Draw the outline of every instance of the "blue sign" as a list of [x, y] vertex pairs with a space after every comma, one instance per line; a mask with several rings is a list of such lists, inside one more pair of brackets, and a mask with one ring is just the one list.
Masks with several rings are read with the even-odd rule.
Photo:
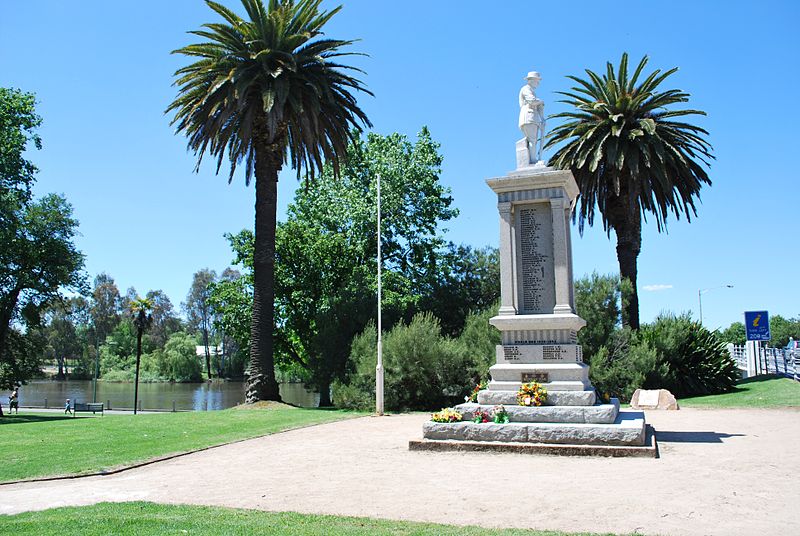
[[745, 320], [746, 336], [747, 340], [756, 341], [766, 341], [770, 340], [769, 316], [767, 311], [750, 311], [745, 313]]

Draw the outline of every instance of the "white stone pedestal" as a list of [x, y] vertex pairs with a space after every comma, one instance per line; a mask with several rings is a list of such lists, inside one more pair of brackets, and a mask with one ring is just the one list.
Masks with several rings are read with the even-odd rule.
[[[569, 221], [578, 190], [571, 172], [518, 161], [519, 168], [503, 177], [488, 179], [487, 183], [497, 195], [500, 223], [501, 305], [498, 315], [489, 320], [501, 333], [501, 343], [496, 350], [496, 364], [491, 367], [488, 388], [478, 393], [478, 404], [462, 404], [456, 408], [468, 421], [477, 410], [489, 411], [496, 405], [504, 405], [511, 419], [508, 424], [470, 423], [426, 423], [423, 431], [424, 441], [477, 441], [590, 445], [643, 446], [647, 437], [644, 414], [640, 412], [620, 412], [618, 401], [598, 405], [589, 377], [589, 366], [583, 363], [582, 351], [577, 342], [577, 333], [587, 323], [575, 314], [570, 228]], [[522, 384], [536, 380], [548, 390], [546, 405], [539, 407], [519, 407], [515, 397]]]

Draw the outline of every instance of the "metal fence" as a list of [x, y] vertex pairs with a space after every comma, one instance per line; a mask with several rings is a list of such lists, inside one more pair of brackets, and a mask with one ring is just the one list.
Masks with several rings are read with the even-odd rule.
[[[753, 347], [729, 345], [729, 351], [738, 368], [746, 373], [754, 369], [755, 374], [774, 374], [788, 377], [800, 382], [800, 351], [768, 347]], [[751, 352], [758, 353], [754, 358], [749, 357]]]

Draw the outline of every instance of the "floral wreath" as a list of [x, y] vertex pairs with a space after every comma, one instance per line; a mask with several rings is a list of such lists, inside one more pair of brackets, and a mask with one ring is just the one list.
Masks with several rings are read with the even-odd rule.
[[452, 408], [445, 408], [440, 411], [432, 414], [431, 419], [432, 421], [442, 423], [449, 423], [458, 422], [462, 420], [462, 414]]
[[537, 382], [533, 381], [531, 382], [522, 384], [516, 396], [517, 403], [522, 406], [541, 406], [547, 399], [547, 390]]

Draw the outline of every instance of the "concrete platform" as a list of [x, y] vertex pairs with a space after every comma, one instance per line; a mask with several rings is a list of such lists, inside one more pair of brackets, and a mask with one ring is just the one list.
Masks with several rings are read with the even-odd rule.
[[[548, 397], [545, 403], [546, 406], [591, 406], [595, 404], [596, 400], [596, 394], [594, 389], [589, 390], [561, 391], [548, 391]], [[517, 391], [495, 391], [486, 389], [479, 392], [477, 398], [479, 404], [490, 405], [505, 405], [509, 406], [517, 404], [516, 395]]]
[[[577, 423], [610, 424], [615, 422], [620, 408], [618, 399], [612, 399], [611, 403], [588, 406], [550, 406], [528, 407], [516, 405], [504, 406], [509, 416], [510, 422], [549, 423]], [[464, 421], [471, 421], [477, 411], [491, 412], [494, 406], [468, 403], [455, 406], [456, 411], [461, 413]]]
[[524, 374], [539, 373], [545, 374], [549, 376], [549, 382], [581, 382], [589, 385], [589, 366], [583, 363], [572, 363], [544, 364], [530, 363], [528, 364], [495, 364], [489, 368], [491, 377], [494, 382], [521, 382]]
[[[551, 381], [540, 384], [546, 388], [549, 394], [555, 391], [582, 391], [593, 390], [593, 387], [587, 379], [586, 381]], [[521, 388], [522, 381], [500, 381], [492, 380], [487, 384], [487, 389], [493, 391], [511, 391], [515, 393]]]
[[582, 445], [642, 446], [646, 443], [644, 412], [628, 411], [619, 411], [615, 422], [608, 424], [565, 423], [532, 423], [512, 422], [505, 424], [461, 422], [453, 423], [439, 423], [428, 421], [423, 424], [423, 438], [435, 440], [488, 441], [523, 443], [571, 444]]
[[655, 429], [651, 425], [646, 425], [645, 443], [641, 446], [591, 445], [527, 443], [441, 440], [423, 439], [409, 441], [409, 450], [414, 451], [443, 452], [478, 452], [511, 453], [563, 456], [631, 457], [659, 458]]

